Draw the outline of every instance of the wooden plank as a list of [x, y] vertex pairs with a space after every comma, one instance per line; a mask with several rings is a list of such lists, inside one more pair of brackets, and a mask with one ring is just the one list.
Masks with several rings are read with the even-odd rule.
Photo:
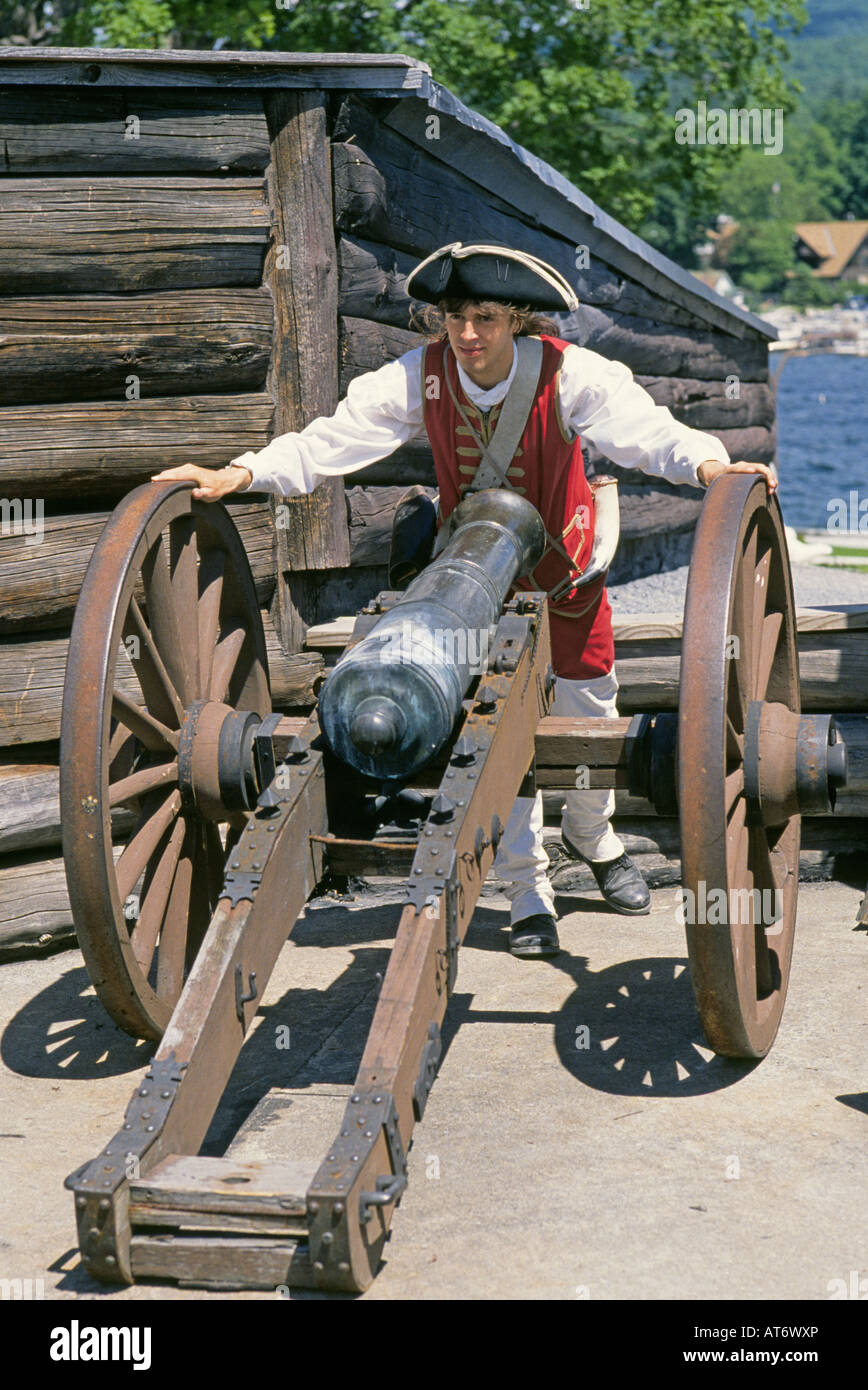
[[[38, 629], [70, 627], [74, 609], [92, 551], [111, 513], [107, 512], [47, 516], [44, 520], [44, 534], [39, 544], [28, 544], [35, 536], [0, 535], [0, 634], [30, 632]], [[251, 565], [259, 604], [266, 607], [274, 591], [274, 522], [268, 502], [241, 502], [229, 499], [228, 508], [241, 537]]]
[[[28, 853], [61, 844], [61, 832], [59, 801], [59, 772], [57, 763], [10, 761], [5, 760], [0, 765], [0, 855]], [[117, 806], [111, 812], [113, 832], [123, 836], [131, 827], [135, 818], [128, 808]]]
[[354, 472], [353, 477], [355, 483], [367, 485], [399, 485], [406, 488], [415, 483], [436, 488], [436, 475], [431, 448], [426, 436], [421, 436], [409, 442], [384, 459]]
[[[268, 215], [262, 178], [215, 179], [109, 176], [94, 178], [4, 178], [0, 223], [0, 294], [92, 292], [96, 282], [104, 293], [216, 286], [259, 285], [268, 237]], [[63, 218], [57, 216], [58, 206], [63, 206]]]
[[[266, 96], [265, 107], [271, 146], [271, 189], [274, 238], [264, 271], [275, 301], [275, 343], [270, 380], [276, 411], [276, 433], [301, 430], [317, 416], [331, 416], [338, 403], [337, 356], [337, 271], [325, 102], [324, 92], [277, 93]], [[311, 496], [281, 501], [281, 522], [278, 533], [278, 573], [339, 568], [349, 564], [349, 541], [342, 477], [324, 480]], [[305, 625], [312, 618], [308, 584], [278, 579], [274, 608], [275, 623], [287, 650], [298, 650]]]
[[59, 943], [75, 944], [75, 936], [69, 901], [64, 862], [60, 856], [47, 857], [39, 853], [0, 861], [0, 961], [13, 959], [25, 954], [36, 954], [56, 948]]
[[262, 173], [268, 161], [268, 139], [261, 98], [251, 93], [125, 91], [121, 89], [71, 90], [60, 87], [36, 91], [0, 90], [0, 148], [4, 153], [3, 172], [15, 175], [39, 173], [95, 173], [101, 177], [119, 173]]
[[775, 423], [775, 397], [771, 387], [764, 382], [732, 382], [665, 376], [649, 376], [637, 375], [636, 380], [652, 397], [656, 404], [669, 408], [676, 419], [692, 428], [713, 431], [756, 426], [770, 429]]
[[130, 1218], [132, 1226], [144, 1220], [174, 1224], [196, 1225], [202, 1217], [219, 1218], [224, 1217], [259, 1218], [287, 1229], [297, 1228], [306, 1215], [305, 1194], [318, 1165], [320, 1155], [307, 1163], [190, 1156], [167, 1157], [144, 1177], [130, 1183]]
[[[38, 639], [11, 638], [0, 644], [0, 746], [6, 747], [59, 737], [64, 675], [69, 637], [66, 633]], [[314, 653], [284, 654], [266, 609], [262, 614], [266, 637], [273, 703], [279, 709], [313, 705], [316, 684], [323, 671], [323, 659]], [[142, 702], [140, 688], [125, 655], [119, 650], [117, 673], [117, 686], [138, 704]]]
[[106, 295], [8, 297], [0, 299], [0, 406], [34, 402], [108, 399], [125, 400], [133, 379], [141, 396], [253, 391], [264, 386], [272, 347], [273, 305], [267, 290], [203, 290], [123, 297]]
[[168, 1279], [188, 1287], [214, 1287], [232, 1289], [258, 1289], [272, 1291], [293, 1285], [314, 1287], [314, 1276], [307, 1257], [307, 1244], [287, 1237], [269, 1240], [265, 1237], [153, 1236], [133, 1235], [130, 1242], [130, 1263], [133, 1277], [138, 1282], [153, 1279]]
[[193, 461], [207, 467], [222, 467], [244, 451], [263, 449], [272, 436], [273, 405], [268, 393], [234, 394], [61, 404], [36, 404], [0, 409], [0, 493], [7, 498], [119, 497], [135, 485], [149, 480], [156, 471]]
[[[864, 630], [846, 631], [808, 631], [799, 635], [799, 658], [802, 709], [806, 712], [858, 712], [864, 708], [868, 677], [868, 634]], [[618, 700], [621, 713], [677, 709], [680, 662], [680, 640], [666, 639], [654, 642], [615, 641], [615, 661], [620, 687]]]
[[753, 336], [741, 340], [720, 332], [679, 327], [600, 309], [588, 304], [580, 304], [579, 308], [561, 319], [561, 334], [563, 338], [625, 364], [636, 374], [708, 380], [724, 379], [732, 374], [742, 382], [763, 382], [768, 380], [767, 348], [763, 340]]

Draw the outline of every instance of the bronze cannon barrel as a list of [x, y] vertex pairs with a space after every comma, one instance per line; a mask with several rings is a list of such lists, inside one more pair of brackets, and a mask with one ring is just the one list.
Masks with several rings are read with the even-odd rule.
[[488, 644], [512, 584], [537, 565], [545, 548], [545, 529], [536, 508], [518, 493], [495, 488], [467, 496], [454, 511], [453, 534], [447, 546], [368, 633], [342, 656], [322, 687], [319, 703], [319, 723], [334, 754], [361, 772], [382, 780], [412, 777], [435, 755], [451, 734], [472, 677], [484, 670]]

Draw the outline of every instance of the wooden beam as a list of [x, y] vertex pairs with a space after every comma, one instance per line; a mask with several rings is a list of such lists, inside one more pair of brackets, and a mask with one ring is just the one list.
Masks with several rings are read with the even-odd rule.
[[246, 450], [262, 449], [271, 437], [273, 403], [267, 392], [256, 393], [55, 404], [36, 404], [0, 409], [0, 494], [8, 498], [119, 497], [160, 470], [193, 461], [207, 467], [221, 467]]
[[[678, 612], [619, 613], [615, 612], [611, 618], [615, 640], [632, 641], [682, 637], [683, 615]], [[818, 608], [796, 608], [797, 632], [863, 630], [868, 629], [868, 605], [841, 605], [836, 607]], [[355, 615], [344, 615], [310, 628], [306, 638], [306, 647], [317, 650], [341, 649], [347, 644], [356, 620]]]
[[[0, 535], [0, 634], [24, 634], [33, 630], [69, 627], [90, 555], [111, 513], [105, 512], [47, 516], [44, 521], [44, 534], [39, 544], [30, 544], [23, 535]], [[267, 606], [273, 596], [275, 531], [273, 519], [267, 501], [247, 502], [228, 500], [228, 509], [238, 529], [252, 569], [259, 605]]]
[[7, 88], [0, 92], [0, 146], [5, 152], [4, 172], [14, 175], [94, 173], [102, 178], [109, 174], [262, 173], [269, 159], [268, 139], [261, 97], [251, 92], [170, 91], [129, 91], [122, 88], [77, 90], [59, 87], [44, 89]]
[[[270, 379], [276, 414], [276, 434], [301, 430], [316, 417], [332, 414], [338, 403], [337, 346], [337, 306], [338, 284], [325, 94], [321, 91], [271, 93], [264, 100], [271, 150], [269, 185], [273, 234], [264, 273], [275, 304], [275, 344]], [[310, 611], [306, 585], [300, 586], [296, 603], [291, 580], [283, 582], [285, 572], [329, 569], [349, 564], [349, 542], [342, 478], [324, 480], [311, 496], [281, 501], [278, 534], [278, 580], [274, 610], [276, 626], [287, 650], [296, 649]]]
[[[59, 738], [64, 678], [69, 639], [67, 633], [33, 640], [11, 638], [0, 644], [0, 746], [5, 747]], [[277, 638], [266, 609], [262, 615], [265, 628], [273, 704], [278, 708], [310, 707], [314, 702], [316, 688], [323, 671], [322, 658], [314, 653], [285, 654]], [[128, 662], [118, 654], [118, 684], [120, 689], [137, 703], [142, 703], [140, 688]]]
[[151, 177], [123, 178], [108, 176], [96, 178], [5, 178], [0, 213], [0, 294], [93, 292], [96, 284], [103, 293], [260, 284], [268, 231], [262, 178], [213, 179]]
[[141, 397], [251, 391], [264, 388], [272, 346], [273, 308], [269, 293], [264, 288], [174, 291], [150, 295], [38, 295], [0, 298], [0, 405], [99, 399], [125, 401], [132, 379]]

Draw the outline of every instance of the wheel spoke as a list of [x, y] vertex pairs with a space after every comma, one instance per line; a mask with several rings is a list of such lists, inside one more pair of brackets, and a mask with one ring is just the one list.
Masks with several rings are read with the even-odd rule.
[[727, 876], [730, 884], [737, 885], [743, 875], [739, 873], [739, 868], [745, 869], [747, 862], [746, 803], [744, 796], [736, 799], [731, 816], [727, 822], [726, 838]]
[[776, 881], [777, 873], [765, 828], [758, 826], [752, 828], [750, 834], [750, 858], [753, 882], [760, 895], [761, 907], [759, 913], [754, 915], [754, 937], [755, 983], [757, 999], [766, 998], [776, 987], [776, 956], [767, 929], [777, 927], [777, 896], [772, 898], [772, 913], [768, 912], [767, 894], [781, 887]]
[[162, 538], [158, 537], [146, 556], [142, 566], [142, 574], [147, 610], [147, 622], [166, 668], [183, 704], [187, 704], [195, 697], [189, 693], [195, 684], [191, 661], [198, 667], [198, 654], [185, 650], [182, 628], [176, 606], [176, 597], [163, 549]]
[[186, 945], [193, 887], [197, 827], [195, 823], [188, 823], [182, 852], [176, 868], [159, 944], [156, 988], [160, 996], [174, 1003], [180, 994], [183, 985]]
[[191, 967], [209, 927], [213, 909], [218, 899], [223, 879], [223, 852], [217, 828], [213, 823], [202, 822], [196, 844], [193, 871], [195, 881], [200, 889], [194, 896], [190, 911], [186, 947], [186, 969]]
[[180, 727], [184, 714], [183, 706], [162, 659], [136, 599], [132, 595], [123, 630], [125, 639], [132, 636], [139, 639], [139, 656], [130, 658], [148, 707], [161, 720], [171, 726]]
[[201, 558], [199, 572], [199, 641], [200, 691], [205, 692], [210, 689], [214, 653], [219, 627], [220, 608], [222, 599], [225, 563], [225, 551], [212, 547], [204, 552]]
[[112, 714], [134, 734], [151, 751], [165, 753], [167, 747], [177, 750], [178, 744], [178, 732], [172, 730], [145, 710], [137, 705], [122, 691], [115, 689], [112, 696]]
[[165, 832], [180, 810], [181, 800], [180, 792], [176, 787], [156, 810], [152, 811], [134, 832], [115, 866], [119, 896], [122, 902], [130, 892], [155, 850]]
[[724, 788], [724, 798], [725, 813], [728, 818], [733, 809], [736, 799], [744, 792], [744, 775], [742, 766], [725, 775]]
[[193, 517], [188, 515], [177, 518], [169, 526], [170, 579], [178, 625], [184, 650], [185, 668], [188, 676], [187, 701], [198, 698], [201, 692], [199, 682], [198, 561], [196, 529]]
[[186, 832], [186, 822], [180, 816], [176, 821], [154, 872], [144, 891], [138, 921], [131, 935], [133, 952], [143, 974], [147, 977], [165, 915], [170, 893]]
[[220, 639], [214, 651], [209, 696], [211, 700], [220, 701], [224, 700], [247, 636], [245, 628], [239, 624], [221, 635]]
[[177, 759], [154, 766], [146, 767], [114, 783], [109, 785], [109, 801], [111, 808], [158, 788], [177, 779], [178, 769]]
[[761, 636], [756, 664], [753, 694], [753, 700], [763, 700], [766, 695], [783, 624], [783, 614], [779, 612], [771, 612], [762, 619]]
[[769, 578], [772, 555], [771, 546], [766, 546], [754, 570], [750, 601], [752, 605], [751, 619], [753, 667], [758, 661], [762, 634], [763, 622], [769, 595]]
[[746, 713], [747, 706], [742, 686], [741, 671], [741, 658], [734, 658], [727, 660], [725, 677], [726, 685], [726, 716], [740, 740], [743, 750], [743, 731], [745, 727]]
[[726, 755], [728, 759], [742, 763], [744, 755], [744, 735], [738, 731], [728, 713], [726, 719]]

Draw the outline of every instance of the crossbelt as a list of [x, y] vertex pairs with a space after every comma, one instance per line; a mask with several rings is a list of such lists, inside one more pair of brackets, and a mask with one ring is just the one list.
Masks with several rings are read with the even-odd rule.
[[[482, 490], [498, 482], [510, 490], [517, 490], [507, 477], [506, 470], [511, 462], [525, 429], [536, 394], [542, 360], [542, 342], [538, 338], [525, 337], [516, 339], [518, 358], [516, 375], [506, 395], [490, 442], [487, 446], [471, 423], [453, 388], [448, 369], [444, 362], [444, 374], [453, 405], [481, 451], [481, 461], [467, 492]], [[552, 549], [565, 558], [571, 571], [578, 568], [575, 560], [562, 544], [562, 539], [556, 539], [544, 526], [547, 544], [542, 558]], [[578, 582], [569, 575], [547, 592], [547, 598], [568, 593]], [[581, 534], [580, 549], [585, 536], [580, 515], [578, 521]], [[580, 613], [568, 615], [579, 617], [592, 605], [588, 604]], [[598, 594], [590, 603], [597, 602]], [[448, 344], [443, 359], [449, 351]], [[533, 570], [529, 577], [533, 580]]]

